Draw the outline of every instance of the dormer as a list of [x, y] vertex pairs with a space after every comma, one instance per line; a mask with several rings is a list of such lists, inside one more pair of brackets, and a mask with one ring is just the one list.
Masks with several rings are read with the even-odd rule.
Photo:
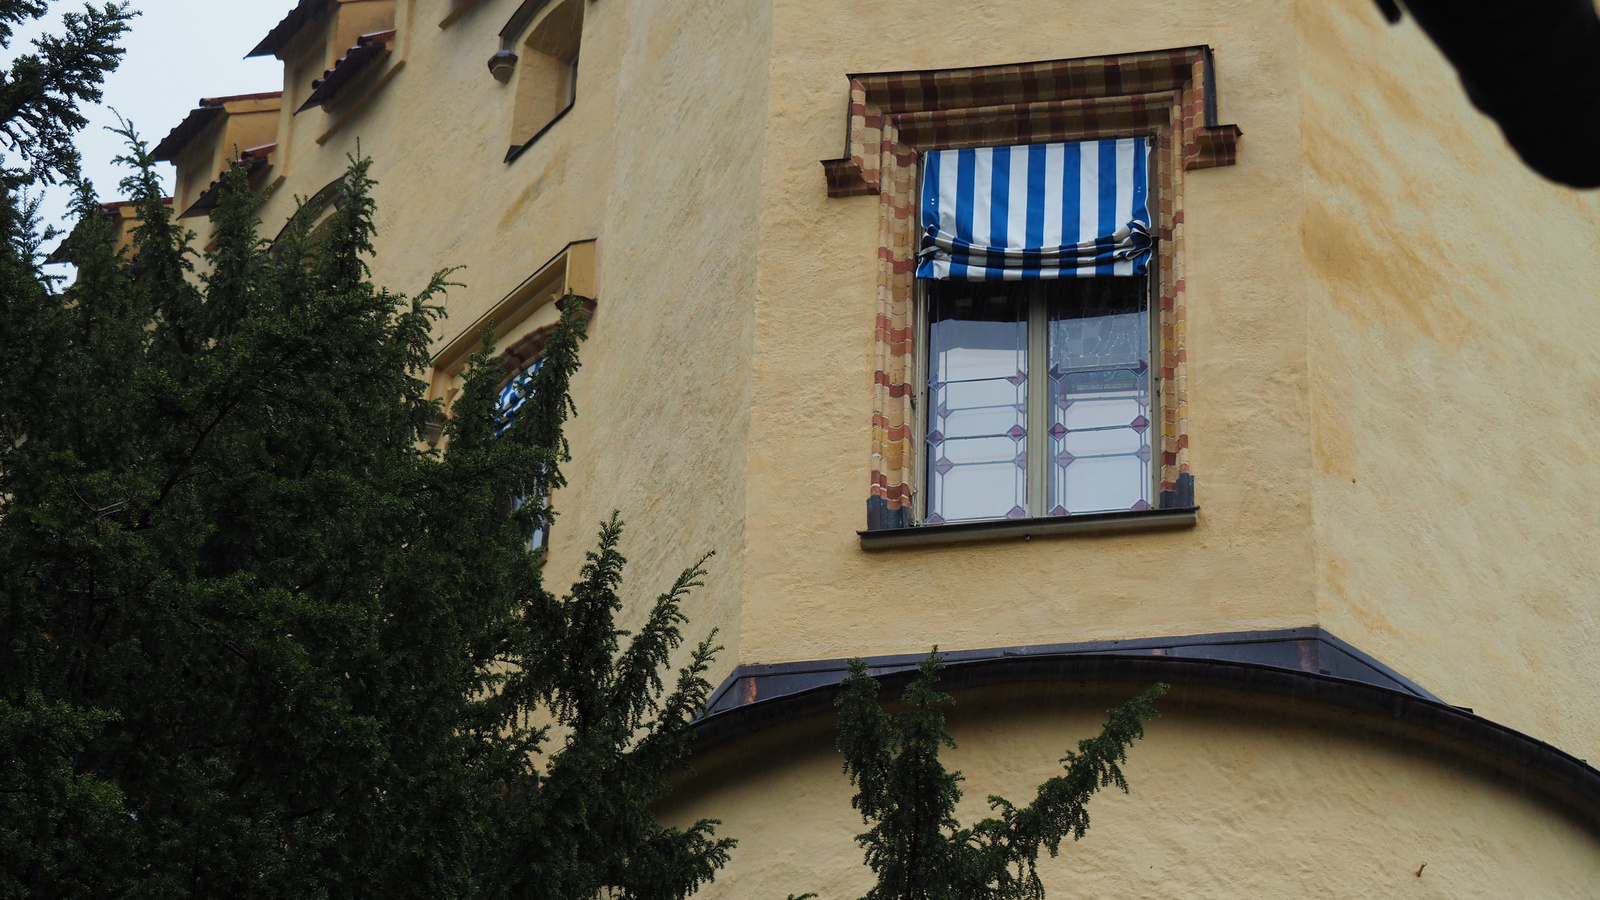
[[273, 92], [201, 99], [198, 106], [155, 147], [152, 156], [159, 161], [171, 161], [176, 167], [174, 202], [180, 218], [208, 214], [214, 204], [218, 181], [235, 161], [250, 164], [253, 184], [263, 180], [277, 142], [281, 92]]
[[340, 89], [380, 67], [373, 64], [387, 54], [394, 40], [396, 0], [302, 0], [247, 56], [273, 55], [285, 63], [285, 101], [295, 113], [332, 103]]
[[[128, 199], [99, 204], [103, 216], [111, 222], [115, 252], [132, 255], [133, 232], [141, 223], [135, 202]], [[45, 258], [45, 262], [51, 264], [74, 263], [74, 241], [79, 231], [75, 226], [71, 233]], [[170, 207], [174, 198], [163, 198], [163, 203]]]

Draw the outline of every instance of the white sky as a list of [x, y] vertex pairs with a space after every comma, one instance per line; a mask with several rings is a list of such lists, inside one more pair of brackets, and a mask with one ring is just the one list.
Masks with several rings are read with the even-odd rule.
[[[202, 96], [218, 96], [276, 90], [282, 87], [281, 61], [270, 56], [247, 60], [242, 58], [295, 4], [295, 0], [131, 0], [130, 6], [140, 12], [123, 42], [127, 51], [120, 66], [106, 81], [102, 105], [87, 111], [91, 123], [77, 138], [84, 169], [103, 202], [120, 198], [118, 183], [127, 171], [111, 162], [123, 150], [122, 139], [104, 129], [117, 124], [113, 109], [131, 121], [151, 147], [184, 118]], [[50, 15], [33, 27], [19, 31], [10, 50], [0, 55], [6, 63], [19, 52], [27, 52], [33, 37], [46, 32], [57, 33], [60, 12], [82, 8], [82, 0], [56, 0]], [[60, 224], [69, 199], [67, 190], [61, 187], [45, 192], [44, 222]], [[170, 192], [172, 165], [163, 162], [158, 166]]]

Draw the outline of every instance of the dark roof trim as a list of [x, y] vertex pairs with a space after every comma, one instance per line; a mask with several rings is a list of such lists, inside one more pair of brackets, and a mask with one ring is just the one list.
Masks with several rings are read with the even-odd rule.
[[299, 4], [284, 17], [245, 57], [249, 58], [266, 55], [278, 55], [303, 28], [314, 20], [325, 10], [335, 4], [336, 0], [302, 0]]
[[214, 106], [222, 106], [230, 102], [271, 99], [282, 98], [282, 90], [260, 92], [200, 99], [199, 105], [203, 107]]
[[[1289, 699], [1298, 704], [1319, 704], [1391, 721], [1398, 732], [1407, 729], [1427, 733], [1505, 775], [1575, 809], [1591, 823], [1600, 823], [1600, 771], [1554, 746], [1441, 701], [1358, 650], [1317, 627], [1282, 631], [956, 652], [948, 654], [940, 688], [953, 692], [1008, 683], [1098, 683], [1145, 684], [1164, 681], [1178, 688], [1208, 688]], [[707, 713], [693, 725], [697, 755], [773, 727], [803, 719], [831, 715], [838, 684], [846, 672], [840, 659], [778, 665], [739, 667], [712, 696]], [[893, 695], [910, 682], [921, 654], [868, 658], [869, 669]]]
[[541, 10], [551, 2], [551, 0], [525, 0], [518, 8], [514, 11], [500, 31], [499, 36], [503, 43], [513, 42]]
[[[227, 174], [225, 170], [218, 178], [212, 181], [191, 206], [178, 215], [178, 219], [208, 214], [219, 204], [220, 193]], [[247, 166], [247, 177], [252, 177], [268, 164], [270, 153], [278, 146], [274, 143], [244, 150], [233, 164]]]
[[[1341, 677], [1404, 692], [1438, 702], [1438, 698], [1374, 658], [1319, 627], [1243, 632], [950, 651], [943, 654], [947, 665], [1004, 658], [1098, 654], [1158, 656], [1235, 660]], [[732, 672], [707, 701], [708, 717], [738, 707], [819, 686], [837, 684], [848, 673], [849, 659], [840, 658], [768, 665], [742, 665]], [[874, 673], [914, 670], [926, 654], [906, 654], [865, 658]]]
[[[72, 262], [71, 258], [74, 240], [77, 233], [76, 225], [43, 261], [46, 264], [63, 264]], [[108, 219], [115, 219], [121, 217], [122, 209], [136, 205], [137, 201], [131, 200], [119, 200], [100, 204], [101, 213]], [[161, 201], [170, 207], [174, 202], [172, 197], [165, 197]]]
[[314, 106], [319, 106], [331, 101], [340, 90], [351, 82], [369, 64], [385, 54], [396, 33], [394, 29], [360, 35], [355, 45], [329, 69], [324, 72], [322, 78], [313, 81], [313, 90], [301, 107], [294, 111], [296, 115]]
[[152, 158], [158, 161], [173, 161], [191, 141], [210, 124], [225, 113], [225, 104], [229, 102], [281, 98], [282, 91], [267, 92], [200, 99], [198, 107], [190, 112], [152, 151]]
[[173, 161], [189, 143], [197, 137], [205, 128], [225, 115], [225, 111], [221, 104], [214, 106], [203, 106], [192, 111], [156, 145], [152, 152], [152, 158], [157, 161]]
[[529, 139], [521, 144], [511, 145], [503, 162], [508, 164], [516, 160], [519, 156], [547, 133], [571, 111], [575, 105], [575, 98]]

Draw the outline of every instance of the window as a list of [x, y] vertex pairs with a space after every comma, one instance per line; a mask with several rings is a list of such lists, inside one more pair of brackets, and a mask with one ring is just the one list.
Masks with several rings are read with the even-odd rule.
[[566, 0], [558, 4], [550, 4], [544, 0], [531, 0], [520, 8], [502, 33], [502, 41], [514, 41], [521, 28], [531, 25], [516, 57], [516, 96], [512, 122], [511, 145], [505, 161], [510, 162], [576, 104], [578, 65], [584, 14], [584, 0]]
[[1150, 439], [1151, 379], [1149, 293], [1145, 275], [1015, 283], [926, 281], [923, 288], [927, 311], [925, 419], [926, 487], [925, 524], [1151, 508], [1154, 487]]
[[[545, 336], [560, 316], [557, 301], [571, 291], [592, 307], [596, 293], [596, 241], [590, 240], [572, 242], [490, 306], [461, 330], [434, 356], [428, 398], [441, 400], [447, 408], [460, 391], [467, 359], [481, 348], [480, 336], [485, 325], [492, 321], [503, 368], [508, 377], [533, 371], [542, 357]], [[502, 403], [521, 402], [503, 395]], [[515, 388], [515, 378], [507, 381], [507, 389]], [[435, 444], [443, 437], [435, 435]]]
[[1157, 492], [1151, 445], [1152, 405], [1158, 386], [1152, 372], [1151, 264], [1153, 251], [1148, 142], [1143, 137], [928, 152], [923, 163], [922, 242], [918, 271], [923, 323], [920, 395], [924, 485], [919, 519], [928, 524], [1152, 509]]
[[[513, 374], [502, 388], [497, 400], [497, 409], [502, 421], [496, 434], [502, 433], [513, 424], [510, 417], [531, 397], [535, 377], [543, 366], [545, 360], [540, 356]], [[530, 540], [528, 550], [535, 551], [546, 549], [549, 543], [550, 519], [544, 518]], [[529, 500], [525, 496], [516, 498], [512, 506], [513, 510], [520, 509]]]
[[[482, 347], [480, 338], [484, 327], [492, 321], [499, 354], [496, 361], [506, 376], [496, 402], [502, 420], [500, 432], [514, 425], [509, 416], [531, 398], [534, 379], [543, 366], [545, 342], [560, 316], [558, 301], [569, 293], [577, 295], [591, 314], [595, 310], [596, 243], [593, 239], [570, 243], [462, 330], [434, 358], [428, 398], [443, 401], [446, 410], [460, 393], [468, 358]], [[443, 418], [429, 426], [429, 444], [447, 450]], [[548, 519], [534, 534], [529, 549], [535, 551], [548, 548], [550, 536]], [[511, 510], [521, 508], [529, 499], [523, 496], [512, 503]]]
[[[1235, 125], [1220, 124], [1213, 54], [1208, 46], [1191, 46], [1133, 53], [947, 69], [849, 74], [844, 156], [820, 161], [829, 198], [876, 197], [878, 227], [874, 363], [870, 412], [864, 531], [858, 532], [863, 550], [873, 550], [971, 540], [1190, 526], [1198, 520], [1190, 450], [1184, 202], [1186, 180], [1199, 171], [1235, 164], [1242, 134]], [[970, 526], [907, 528], [925, 520], [928, 458], [924, 438], [927, 349], [927, 279], [960, 281], [969, 276], [921, 272], [918, 207], [927, 161], [948, 150], [1130, 138], [1137, 135], [1148, 141], [1153, 254], [1145, 276], [1150, 288], [1152, 400], [1149, 430], [1157, 488], [1156, 512], [993, 520]], [[953, 243], [931, 262], [938, 268], [977, 261], [957, 259]], [[1017, 256], [1018, 268], [1060, 266], [1053, 260]], [[1036, 209], [1026, 203], [1006, 208], [1005, 222], [1017, 211]], [[1132, 272], [1110, 271], [1092, 277], [1127, 276]]]

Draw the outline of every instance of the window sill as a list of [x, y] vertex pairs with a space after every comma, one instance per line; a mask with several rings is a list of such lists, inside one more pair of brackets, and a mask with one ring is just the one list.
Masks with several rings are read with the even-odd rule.
[[857, 532], [863, 551], [957, 543], [1085, 534], [1108, 534], [1191, 527], [1197, 524], [1198, 506], [1185, 508], [1111, 512], [1059, 517], [999, 520], [922, 526]]
[[509, 164], [518, 158], [524, 151], [530, 147], [548, 132], [572, 110], [576, 101], [570, 103], [543, 126], [538, 131], [534, 136], [522, 144], [511, 146], [504, 160], [504, 164]]

